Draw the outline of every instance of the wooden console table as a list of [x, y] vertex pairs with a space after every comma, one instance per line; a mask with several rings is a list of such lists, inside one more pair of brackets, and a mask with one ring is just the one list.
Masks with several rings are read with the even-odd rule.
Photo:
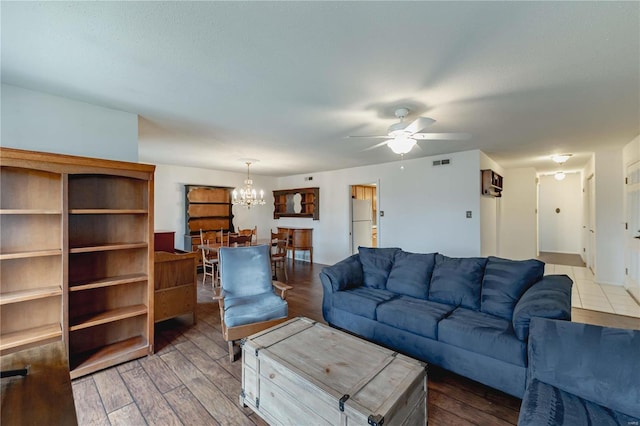
[[29, 371], [26, 377], [17, 376], [2, 379], [1, 396], [1, 424], [6, 425], [77, 425], [77, 420], [65, 347], [62, 341], [58, 341], [6, 355], [1, 358], [1, 367], [2, 371], [21, 369], [28, 365]]
[[292, 260], [295, 260], [295, 254], [296, 250], [309, 251], [310, 255], [310, 263], [313, 263], [313, 247], [312, 238], [313, 228], [283, 227], [278, 227], [278, 233], [287, 233], [288, 239], [286, 249], [292, 251]]

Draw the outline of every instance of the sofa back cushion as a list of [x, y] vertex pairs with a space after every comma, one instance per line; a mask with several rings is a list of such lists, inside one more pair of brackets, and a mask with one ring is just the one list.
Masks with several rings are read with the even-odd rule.
[[429, 288], [429, 300], [456, 306], [461, 306], [469, 309], [480, 310], [480, 305], [481, 285], [487, 260], [486, 258], [451, 258], [440, 254], [436, 254], [435, 259], [435, 265]]
[[544, 276], [544, 263], [534, 259], [519, 261], [504, 259], [496, 257], [489, 257], [482, 282], [481, 299], [481, 311], [490, 314], [509, 320], [512, 319], [514, 309], [517, 302], [527, 289]]
[[381, 289], [385, 289], [388, 277], [393, 265], [395, 255], [399, 248], [373, 248], [359, 247], [359, 255], [363, 270], [363, 283], [365, 287]]
[[386, 285], [386, 289], [395, 293], [422, 299], [428, 299], [428, 294], [429, 286], [435, 263], [435, 253], [425, 254], [411, 253], [400, 250], [396, 252], [392, 268], [388, 277]]

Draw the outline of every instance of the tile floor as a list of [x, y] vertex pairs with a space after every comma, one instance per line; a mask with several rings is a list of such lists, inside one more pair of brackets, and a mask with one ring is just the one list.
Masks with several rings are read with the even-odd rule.
[[545, 275], [552, 274], [566, 274], [573, 280], [574, 284], [572, 288], [572, 307], [579, 308], [636, 317], [640, 318], [640, 307], [622, 286], [599, 284], [594, 281], [594, 276], [588, 268], [562, 265], [545, 264]]

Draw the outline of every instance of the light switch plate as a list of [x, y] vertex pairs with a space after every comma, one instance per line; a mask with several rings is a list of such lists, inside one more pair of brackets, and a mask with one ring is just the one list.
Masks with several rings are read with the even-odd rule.
[[466, 218], [472, 218], [472, 211], [466, 211]]

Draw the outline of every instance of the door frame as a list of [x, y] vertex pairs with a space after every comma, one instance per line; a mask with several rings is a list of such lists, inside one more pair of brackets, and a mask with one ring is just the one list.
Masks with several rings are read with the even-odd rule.
[[348, 227], [349, 231], [348, 238], [348, 253], [356, 254], [352, 252], [353, 246], [353, 210], [351, 200], [354, 186], [374, 186], [376, 194], [376, 215], [375, 219], [372, 214], [372, 220], [375, 220], [377, 234], [377, 247], [380, 247], [380, 209], [380, 179], [373, 181], [369, 181], [366, 183], [357, 183], [349, 184], [348, 189], [348, 209], [349, 213], [348, 218]]

